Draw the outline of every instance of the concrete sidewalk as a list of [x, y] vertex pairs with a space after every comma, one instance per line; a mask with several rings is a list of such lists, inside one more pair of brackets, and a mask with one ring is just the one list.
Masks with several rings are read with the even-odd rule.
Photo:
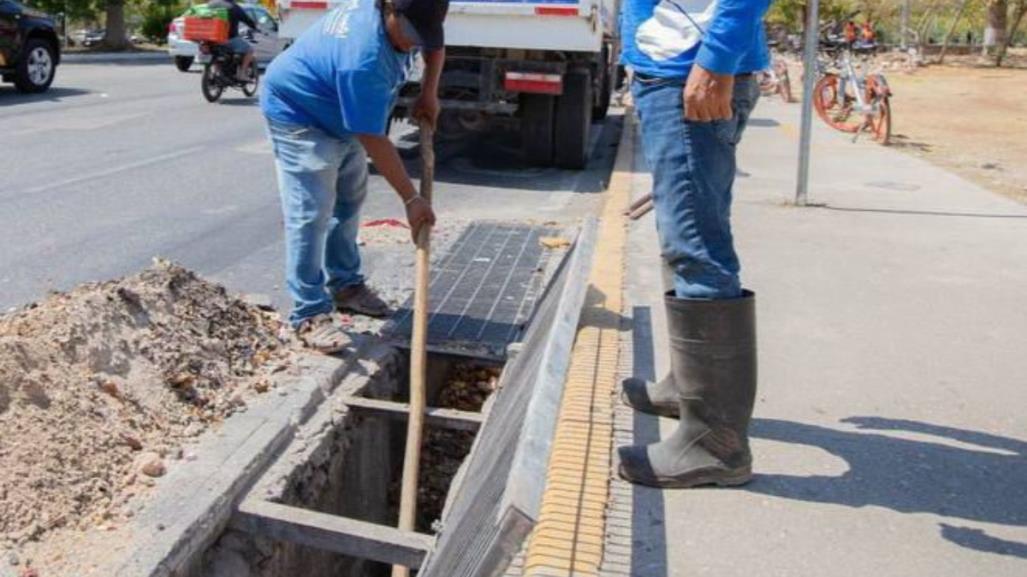
[[[630, 520], [631, 547], [607, 546], [607, 573], [647, 577], [676, 576], [1027, 576], [1027, 237], [1027, 209], [900, 151], [850, 139], [816, 123], [811, 201], [819, 207], [793, 207], [799, 106], [763, 101], [741, 147], [734, 222], [745, 285], [758, 293], [760, 387], [752, 432], [757, 476], [747, 488], [659, 492], [614, 481], [610, 528], [616, 532], [618, 515]], [[634, 326], [621, 355], [631, 360], [625, 371], [648, 377], [664, 374], [668, 365], [657, 240], [651, 215], [631, 226], [625, 308]], [[675, 422], [634, 415], [618, 403], [618, 440], [651, 441], [672, 431]], [[635, 197], [648, 191], [652, 183], [639, 153], [633, 187]]]

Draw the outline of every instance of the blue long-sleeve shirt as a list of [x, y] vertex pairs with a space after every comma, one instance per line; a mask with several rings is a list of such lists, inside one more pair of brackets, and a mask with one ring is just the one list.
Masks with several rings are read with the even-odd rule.
[[651, 76], [667, 78], [686, 77], [693, 64], [697, 63], [705, 69], [721, 74], [738, 74], [767, 68], [769, 61], [762, 18], [771, 0], [625, 0], [622, 9], [621, 20], [623, 48], [621, 62], [639, 73]]

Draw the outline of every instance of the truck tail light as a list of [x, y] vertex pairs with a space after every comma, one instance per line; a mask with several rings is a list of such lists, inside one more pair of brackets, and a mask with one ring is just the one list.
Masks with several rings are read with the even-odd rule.
[[555, 7], [539, 6], [535, 8], [535, 14], [543, 16], [579, 16], [579, 11], [578, 7]]
[[520, 72], [506, 72], [504, 79], [504, 90], [511, 92], [519, 92], [543, 94], [558, 95], [562, 94], [562, 76], [557, 74]]

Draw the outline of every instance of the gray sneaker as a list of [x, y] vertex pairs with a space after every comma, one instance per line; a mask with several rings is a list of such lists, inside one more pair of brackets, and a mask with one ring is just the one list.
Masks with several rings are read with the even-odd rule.
[[337, 310], [378, 318], [385, 317], [391, 313], [389, 306], [370, 288], [364, 283], [344, 287], [335, 292], [333, 297]]

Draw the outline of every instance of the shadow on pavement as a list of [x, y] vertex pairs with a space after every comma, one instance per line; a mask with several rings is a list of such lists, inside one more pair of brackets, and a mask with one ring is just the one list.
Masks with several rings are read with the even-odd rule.
[[940, 524], [942, 537], [955, 544], [982, 552], [1010, 556], [1027, 559], [1027, 544], [1005, 540], [987, 535], [983, 530], [967, 527], [959, 527], [944, 523]]
[[817, 206], [826, 210], [845, 212], [870, 213], [904, 215], [927, 216], [959, 217], [970, 218], [1001, 219], [1027, 219], [1027, 214], [1001, 214], [979, 213], [956, 212], [921, 210], [884, 209], [849, 207], [838, 207], [825, 204], [822, 204]]
[[52, 87], [45, 92], [37, 94], [26, 94], [16, 91], [13, 86], [0, 86], [0, 106], [4, 106], [33, 103], [38, 102], [60, 102], [69, 98], [91, 94], [92, 91], [83, 89], [64, 87]]
[[[666, 530], [663, 491], [640, 486], [632, 486], [631, 559], [631, 576], [664, 577], [668, 572], [667, 561]], [[632, 345], [633, 373], [635, 377], [651, 380], [656, 379], [652, 321], [650, 306], [635, 306], [632, 310]], [[633, 439], [635, 444], [652, 443], [660, 441], [659, 418], [635, 412], [633, 420]]]
[[247, 97], [243, 97], [239, 98], [234, 98], [218, 101], [218, 105], [233, 106], [239, 107], [242, 106], [255, 106], [259, 104], [259, 100], [257, 98]]
[[[904, 513], [929, 513], [945, 517], [1016, 526], [1027, 526], [1027, 442], [985, 433], [914, 421], [873, 417], [851, 417], [841, 421], [855, 426], [862, 431], [845, 431], [810, 424], [774, 419], [753, 419], [752, 437], [821, 448], [846, 461], [850, 469], [839, 476], [760, 474], [746, 489], [752, 492], [809, 502], [838, 504], [853, 507], [877, 506]], [[972, 529], [943, 526], [943, 536], [954, 543], [986, 552], [1012, 551], [1014, 556], [1027, 550], [1027, 544], [1004, 542]], [[938, 442], [905, 439], [872, 431], [923, 434], [974, 445], [981, 449], [958, 447]]]

